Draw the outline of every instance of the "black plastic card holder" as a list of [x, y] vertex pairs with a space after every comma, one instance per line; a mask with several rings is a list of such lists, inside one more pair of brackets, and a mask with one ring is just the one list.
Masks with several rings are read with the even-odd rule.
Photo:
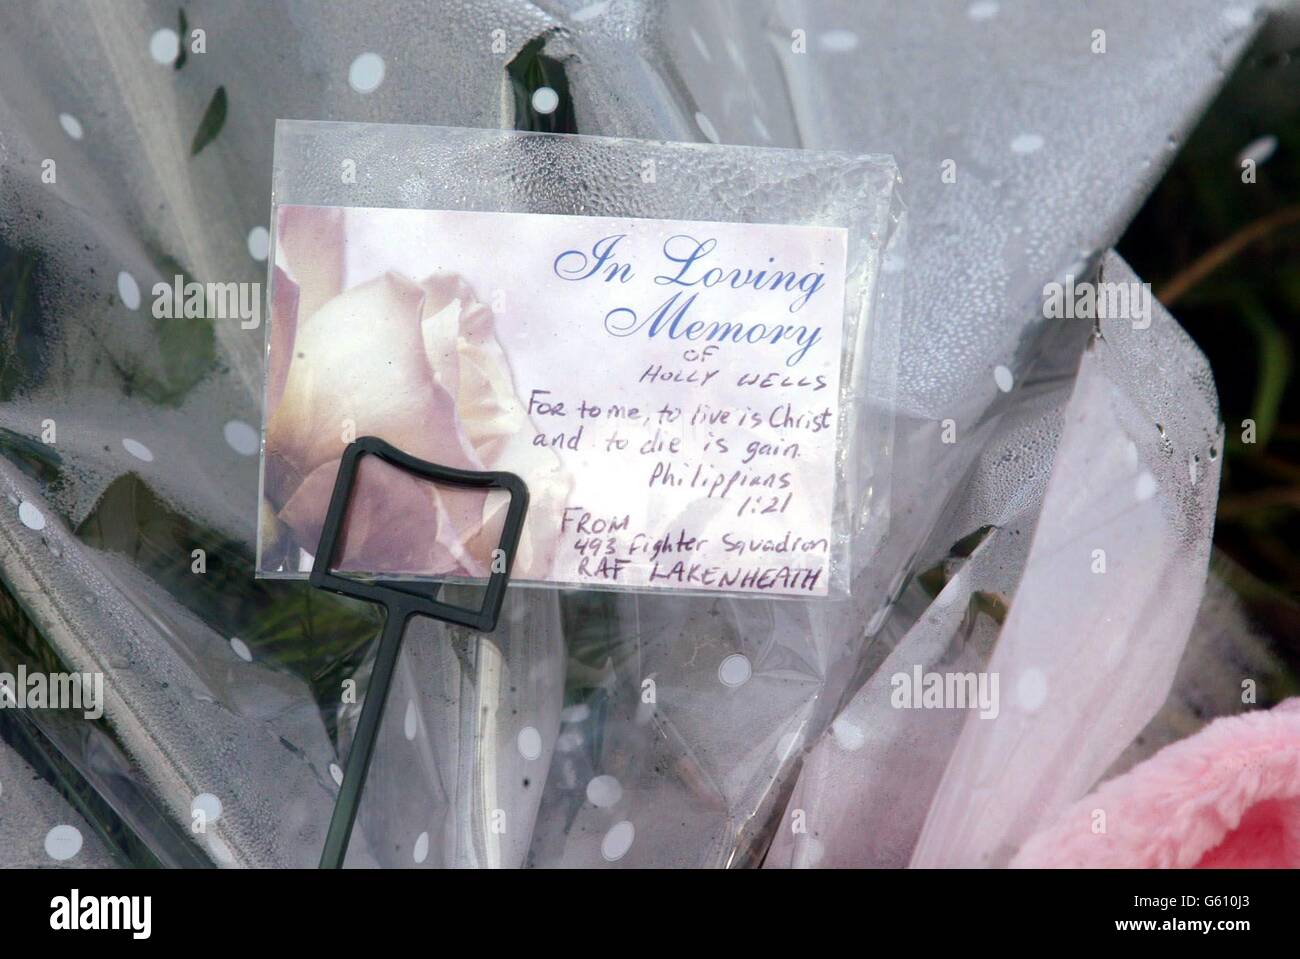
[[[454, 469], [418, 459], [373, 436], [360, 437], [346, 448], [338, 471], [309, 580], [314, 587], [379, 604], [385, 608], [385, 619], [371, 676], [320, 861], [321, 868], [341, 868], [345, 856], [407, 621], [417, 614], [489, 633], [496, 627], [527, 510], [528, 494], [526, 483], [515, 474], [498, 471], [477, 472]], [[405, 581], [359, 580], [334, 574], [330, 571], [342, 532], [361, 457], [372, 455], [399, 469], [440, 484], [466, 490], [500, 490], [510, 493], [510, 502], [497, 554], [505, 562], [493, 562], [481, 606], [476, 610], [437, 601], [440, 583], [421, 584]]]

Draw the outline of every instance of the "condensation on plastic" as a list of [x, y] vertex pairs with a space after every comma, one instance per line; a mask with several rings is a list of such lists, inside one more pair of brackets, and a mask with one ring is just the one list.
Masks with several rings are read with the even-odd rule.
[[[277, 124], [272, 223], [296, 226], [278, 213], [284, 207], [419, 209], [838, 227], [847, 230], [841, 374], [837, 397], [837, 480], [829, 567], [830, 599], [842, 599], [848, 592], [852, 568], [869, 564], [889, 524], [890, 464], [901, 317], [901, 268], [906, 218], [896, 165], [888, 155], [856, 155], [438, 127], [286, 121]], [[259, 548], [258, 575], [305, 579], [307, 572], [295, 563], [300, 550], [314, 551], [315, 543], [300, 543], [278, 562], [267, 555], [265, 523]], [[311, 263], [339, 254], [348, 236], [341, 224], [334, 239], [315, 239], [306, 259]], [[268, 368], [275, 366], [272, 350], [291, 350], [269, 316], [266, 333]], [[276, 284], [292, 288], [290, 278], [272, 262], [268, 265], [271, 300], [297, 297], [279, 292]], [[532, 482], [525, 465], [507, 461], [500, 468], [510, 468]], [[384, 422], [357, 427], [385, 438]], [[263, 452], [263, 489], [270, 469], [267, 440]], [[326, 216], [298, 229], [327, 230]], [[316, 390], [327, 389], [319, 369], [311, 381]], [[530, 580], [526, 572], [515, 577], [522, 586]], [[356, 171], [353, 178], [339, 175], [344, 168]], [[348, 290], [346, 275], [334, 284]], [[644, 177], [648, 164], [657, 176]]]
[[53, 866], [78, 867], [112, 867], [116, 864], [109, 850], [80, 815], [10, 747], [0, 741], [0, 848], [3, 852], [3, 865], [7, 868], [37, 868]]
[[[1015, 633], [997, 637], [1038, 529], [1069, 529], [1047, 489], [1063, 427], [1071, 436], [1069, 462], [1108, 438], [1068, 413], [1067, 399], [1112, 380], [1123, 383], [1107, 408], [1117, 426], [1187, 389], [1186, 368], [1153, 363], [1135, 378], [1041, 317], [1042, 283], [1100, 259], [1255, 29], [1250, 5], [1191, 0], [1178, 13], [1125, 2], [1071, 5], [912, 2], [752, 3], [546, 2], [185, 4], [189, 26], [205, 29], [208, 47], [178, 69], [150, 58], [150, 37], [177, 24], [174, 5], [57, 1], [0, 8], [0, 235], [7, 260], [31, 256], [23, 349], [7, 356], [0, 416], [0, 577], [28, 620], [67, 668], [105, 671], [105, 718], [46, 731], [60, 753], [164, 861], [182, 861], [173, 832], [220, 865], [310, 865], [318, 857], [356, 704], [339, 702], [338, 676], [366, 677], [311, 658], [325, 643], [318, 610], [370, 637], [378, 619], [332, 599], [307, 608], [304, 584], [254, 584], [251, 562], [258, 469], [245, 440], [259, 413], [262, 332], [221, 321], [200, 376], [150, 317], [151, 288], [178, 271], [206, 280], [258, 282], [266, 271], [249, 253], [250, 230], [268, 224], [273, 127], [279, 117], [497, 127], [513, 123], [514, 101], [503, 65], [535, 36], [564, 64], [582, 133], [895, 153], [906, 181], [909, 233], [889, 538], [855, 578], [851, 603], [812, 604], [510, 591], [500, 649], [434, 624], [406, 646], [349, 859], [352, 864], [754, 864], [770, 846], [772, 865], [813, 861], [786, 815], [802, 808], [821, 835], [823, 861], [908, 863], [945, 861], [947, 836], [956, 862], [998, 861], [1050, 794], [1015, 800], [1027, 820], [1010, 829], [985, 780], [992, 757], [1017, 757], [999, 736], [948, 713], [882, 709], [882, 663], [983, 662], [1009, 638], [1005, 669], [1058, 666], [1078, 641], [1055, 623], [1037, 642], [1061, 647], [1045, 662], [1024, 628], [1043, 614], [1031, 604]], [[1198, 494], [1165, 475], [1146, 435], [1135, 440], [1158, 488], [1140, 516], [1197, 557], [1211, 531]], [[1153, 673], [1175, 659], [1190, 595], [1181, 593], [1144, 639]], [[1085, 768], [1100, 767], [1142, 720], [1127, 712], [1124, 728], [1074, 734]], [[1046, 770], [1060, 760], [1055, 693], [1026, 723]], [[349, 84], [349, 67], [366, 51], [384, 58], [384, 82], [367, 94]], [[228, 107], [218, 136], [192, 156], [193, 135], [220, 86]], [[191, 834], [192, 806], [205, 793], [223, 803], [215, 831]], [[867, 765], [824, 779], [837, 733]], [[936, 602], [915, 575], [936, 565], [959, 574]], [[1091, 683], [1105, 668], [1087, 640], [1074, 667]], [[214, 575], [191, 574], [190, 548], [201, 533]], [[996, 526], [964, 561], [951, 546], [983, 526]], [[961, 817], [960, 799], [978, 799], [990, 826]], [[1104, 57], [1087, 51], [1097, 27], [1111, 37]], [[1141, 694], [1153, 710], [1168, 672]], [[784, 802], [803, 764], [808, 769], [793, 805]], [[959, 443], [942, 444], [943, 419], [955, 423]], [[957, 183], [941, 181], [943, 160], [956, 160]], [[46, 419], [57, 424], [57, 443], [39, 442]], [[42, 182], [43, 160], [57, 161], [57, 182]], [[1035, 602], [1067, 599], [1056, 581]], [[793, 30], [805, 32], [807, 53], [792, 50]]]

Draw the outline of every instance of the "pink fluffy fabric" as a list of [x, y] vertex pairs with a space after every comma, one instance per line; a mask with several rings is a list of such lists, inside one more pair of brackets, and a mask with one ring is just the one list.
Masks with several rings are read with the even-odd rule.
[[1292, 698], [1271, 710], [1218, 719], [1190, 738], [1169, 745], [1128, 772], [1103, 785], [1026, 842], [1009, 865], [1013, 867], [1300, 868], [1300, 698]]

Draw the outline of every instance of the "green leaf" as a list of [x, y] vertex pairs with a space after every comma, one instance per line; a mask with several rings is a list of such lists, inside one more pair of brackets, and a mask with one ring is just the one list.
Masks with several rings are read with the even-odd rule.
[[53, 446], [4, 428], [0, 428], [0, 454], [16, 465], [25, 473], [43, 484], [53, 485], [60, 480], [63, 463], [62, 457], [54, 450]]
[[224, 125], [227, 114], [227, 96], [224, 85], [218, 87], [210, 101], [193, 139], [191, 150], [191, 156], [197, 155], [200, 151], [216, 138]]
[[971, 556], [979, 546], [996, 527], [990, 525], [985, 525], [972, 532], [956, 542], [950, 549], [950, 555], [954, 557], [967, 558]]
[[[243, 639], [259, 660], [268, 661], [295, 673], [310, 684], [331, 735], [335, 733], [339, 684], [354, 672], [380, 630], [381, 617], [377, 607], [365, 602], [317, 590], [305, 582], [270, 581], [254, 579], [253, 558], [242, 543], [177, 511], [133, 472], [114, 479], [74, 532], [88, 546], [128, 556], [135, 567], [217, 632]], [[202, 575], [192, 573], [192, 549], [205, 550], [207, 571]]]
[[1256, 339], [1257, 368], [1252, 413], [1256, 426], [1255, 453], [1262, 453], [1267, 447], [1277, 425], [1291, 370], [1292, 354], [1289, 338], [1267, 310], [1252, 296], [1241, 302], [1246, 324]]
[[[542, 34], [528, 42], [506, 67], [507, 77], [514, 95], [515, 105], [515, 129], [537, 132], [562, 133], [574, 133], [578, 132], [571, 94], [565, 68], [562, 62], [542, 52], [549, 38], [547, 34]], [[532, 106], [532, 96], [539, 87], [550, 87], [559, 96], [559, 106], [550, 114], [539, 114]]]
[[174, 63], [174, 69], [179, 70], [183, 67], [186, 61], [188, 53], [188, 24], [186, 14], [182, 7], [179, 11], [179, 50], [178, 55]]
[[[109, 361], [122, 379], [125, 394], [142, 396], [159, 405], [175, 407], [183, 403], [190, 390], [207, 376], [215, 364], [217, 355], [214, 321], [208, 317], [164, 317], [151, 320], [154, 349], [117, 356], [109, 354]], [[183, 287], [188, 281], [201, 282], [171, 255], [155, 251], [154, 256], [161, 277], [169, 284], [179, 275]]]
[[0, 400], [8, 400], [38, 382], [44, 368], [43, 345], [51, 330], [40, 314], [35, 288], [38, 263], [35, 253], [10, 248], [0, 241]]

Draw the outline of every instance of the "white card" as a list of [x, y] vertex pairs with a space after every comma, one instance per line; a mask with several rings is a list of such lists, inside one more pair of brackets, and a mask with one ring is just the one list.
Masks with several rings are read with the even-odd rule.
[[[472, 469], [514, 471], [528, 484], [531, 499], [512, 581], [587, 587], [824, 596], [830, 591], [838, 468], [847, 232], [844, 228], [512, 213], [280, 206], [276, 213], [259, 574], [306, 574], [339, 457], [350, 436], [376, 435], [418, 457]], [[425, 501], [391, 497], [392, 517], [373, 519], [366, 572], [473, 578], [482, 572], [471, 549], [448, 548], [449, 537], [478, 544], [473, 523], [431, 498], [427, 510], [440, 524], [436, 549], [425, 527], [409, 520]], [[489, 509], [473, 514], [490, 526]]]

